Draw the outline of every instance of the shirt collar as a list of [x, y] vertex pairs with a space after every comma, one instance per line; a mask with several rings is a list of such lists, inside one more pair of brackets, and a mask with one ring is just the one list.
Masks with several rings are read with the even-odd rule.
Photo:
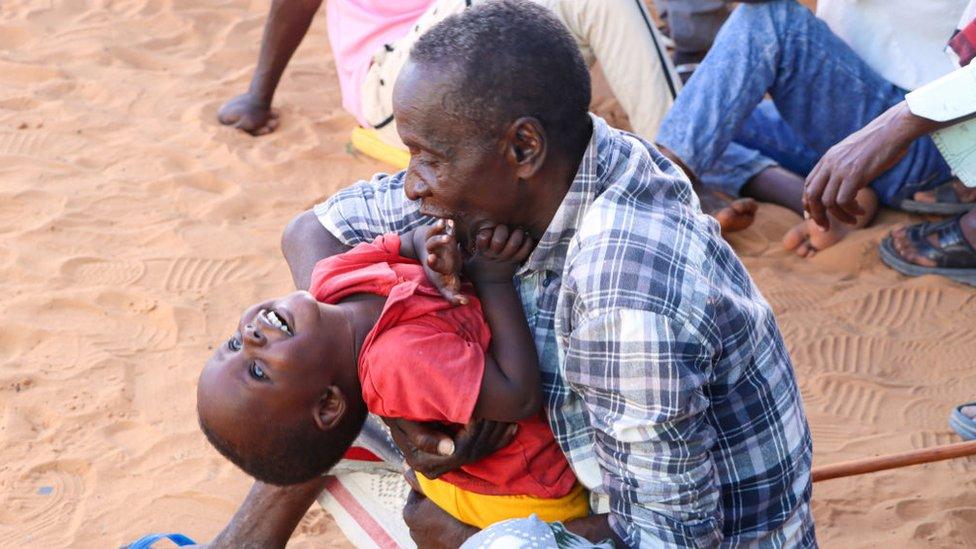
[[561, 273], [568, 251], [569, 243], [574, 236], [587, 210], [602, 189], [601, 179], [605, 176], [612, 146], [612, 136], [610, 128], [604, 120], [596, 115], [590, 114], [593, 128], [592, 134], [573, 182], [542, 237], [529, 257], [519, 270], [518, 275], [549, 271]]

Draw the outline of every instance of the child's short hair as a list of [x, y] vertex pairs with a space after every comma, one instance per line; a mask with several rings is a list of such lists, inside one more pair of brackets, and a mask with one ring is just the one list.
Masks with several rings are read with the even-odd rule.
[[[235, 444], [224, 438], [205, 421], [204, 415], [198, 413], [199, 423], [207, 439], [221, 454], [256, 480], [269, 484], [283, 486], [304, 483], [327, 472], [339, 461], [361, 430], [365, 419], [365, 413], [355, 417], [345, 417], [332, 431], [321, 431], [309, 418], [292, 424], [261, 425], [257, 428], [264, 432], [256, 433], [251, 440], [261, 440], [262, 444]], [[351, 412], [347, 415], [358, 415]]]

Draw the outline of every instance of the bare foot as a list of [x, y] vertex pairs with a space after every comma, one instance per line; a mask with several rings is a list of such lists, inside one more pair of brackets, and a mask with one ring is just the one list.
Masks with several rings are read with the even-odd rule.
[[859, 217], [855, 225], [848, 225], [830, 216], [830, 229], [824, 230], [811, 219], [806, 219], [795, 226], [784, 235], [782, 242], [785, 249], [791, 250], [798, 256], [808, 258], [814, 256], [818, 251], [828, 248], [843, 239], [849, 232], [866, 226], [872, 221], [878, 209], [877, 195], [868, 187], [858, 192], [856, 199], [858, 203], [866, 213]]
[[753, 198], [740, 198], [734, 200], [724, 207], [715, 212], [710, 213], [718, 220], [723, 233], [730, 233], [740, 231], [749, 227], [754, 221], [756, 213], [758, 209], [758, 204]]
[[[970, 188], [965, 186], [958, 180], [952, 181], [952, 188], [961, 203], [969, 203], [976, 202], [976, 188]], [[936, 203], [935, 191], [919, 191], [914, 194], [913, 199], [919, 202], [928, 203]]]
[[724, 234], [740, 231], [748, 227], [754, 222], [755, 214], [758, 208], [758, 203], [750, 198], [743, 198], [735, 199], [721, 192], [710, 190], [699, 190], [699, 196], [703, 211], [717, 219]]

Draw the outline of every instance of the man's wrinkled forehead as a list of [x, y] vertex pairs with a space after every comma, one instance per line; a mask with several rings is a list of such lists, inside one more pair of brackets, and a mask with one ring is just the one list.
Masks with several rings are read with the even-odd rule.
[[430, 149], [447, 150], [457, 142], [459, 131], [469, 127], [468, 121], [459, 113], [456, 103], [457, 91], [456, 75], [454, 71], [436, 66], [408, 62], [397, 81], [393, 97], [394, 113], [404, 141], [413, 141]]

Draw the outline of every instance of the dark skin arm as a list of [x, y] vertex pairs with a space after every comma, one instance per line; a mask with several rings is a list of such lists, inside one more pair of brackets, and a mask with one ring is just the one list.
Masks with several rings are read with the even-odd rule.
[[277, 126], [277, 114], [270, 109], [277, 85], [289, 61], [306, 34], [315, 14], [321, 5], [322, 0], [273, 0], [265, 26], [257, 66], [247, 92], [232, 99], [219, 109], [218, 118], [222, 124], [231, 125], [253, 135], [262, 135], [272, 132]]
[[473, 413], [474, 418], [498, 421], [517, 421], [537, 415], [541, 408], [542, 396], [537, 351], [512, 279], [517, 268], [528, 256], [534, 246], [532, 240], [521, 229], [511, 230], [503, 226], [483, 231], [477, 236], [476, 253], [465, 262], [450, 221], [441, 220], [428, 231], [426, 245], [428, 267], [444, 277], [457, 277], [462, 267], [474, 285], [481, 302], [484, 314], [492, 333], [492, 345], [485, 357], [485, 369], [477, 401]]
[[870, 122], [865, 127], [842, 140], [827, 151], [807, 177], [803, 197], [803, 207], [818, 225], [829, 229], [828, 212], [844, 223], [853, 224], [858, 216], [864, 213], [855, 198], [859, 190], [863, 189], [903, 158], [912, 142], [928, 133], [960, 122], [965, 119], [937, 122], [911, 114], [906, 102], [902, 101]]
[[212, 542], [200, 547], [246, 549], [284, 548], [292, 533], [325, 486], [325, 477], [319, 477], [307, 483], [286, 487], [273, 486], [259, 482], [255, 483], [241, 506], [224, 529]]

